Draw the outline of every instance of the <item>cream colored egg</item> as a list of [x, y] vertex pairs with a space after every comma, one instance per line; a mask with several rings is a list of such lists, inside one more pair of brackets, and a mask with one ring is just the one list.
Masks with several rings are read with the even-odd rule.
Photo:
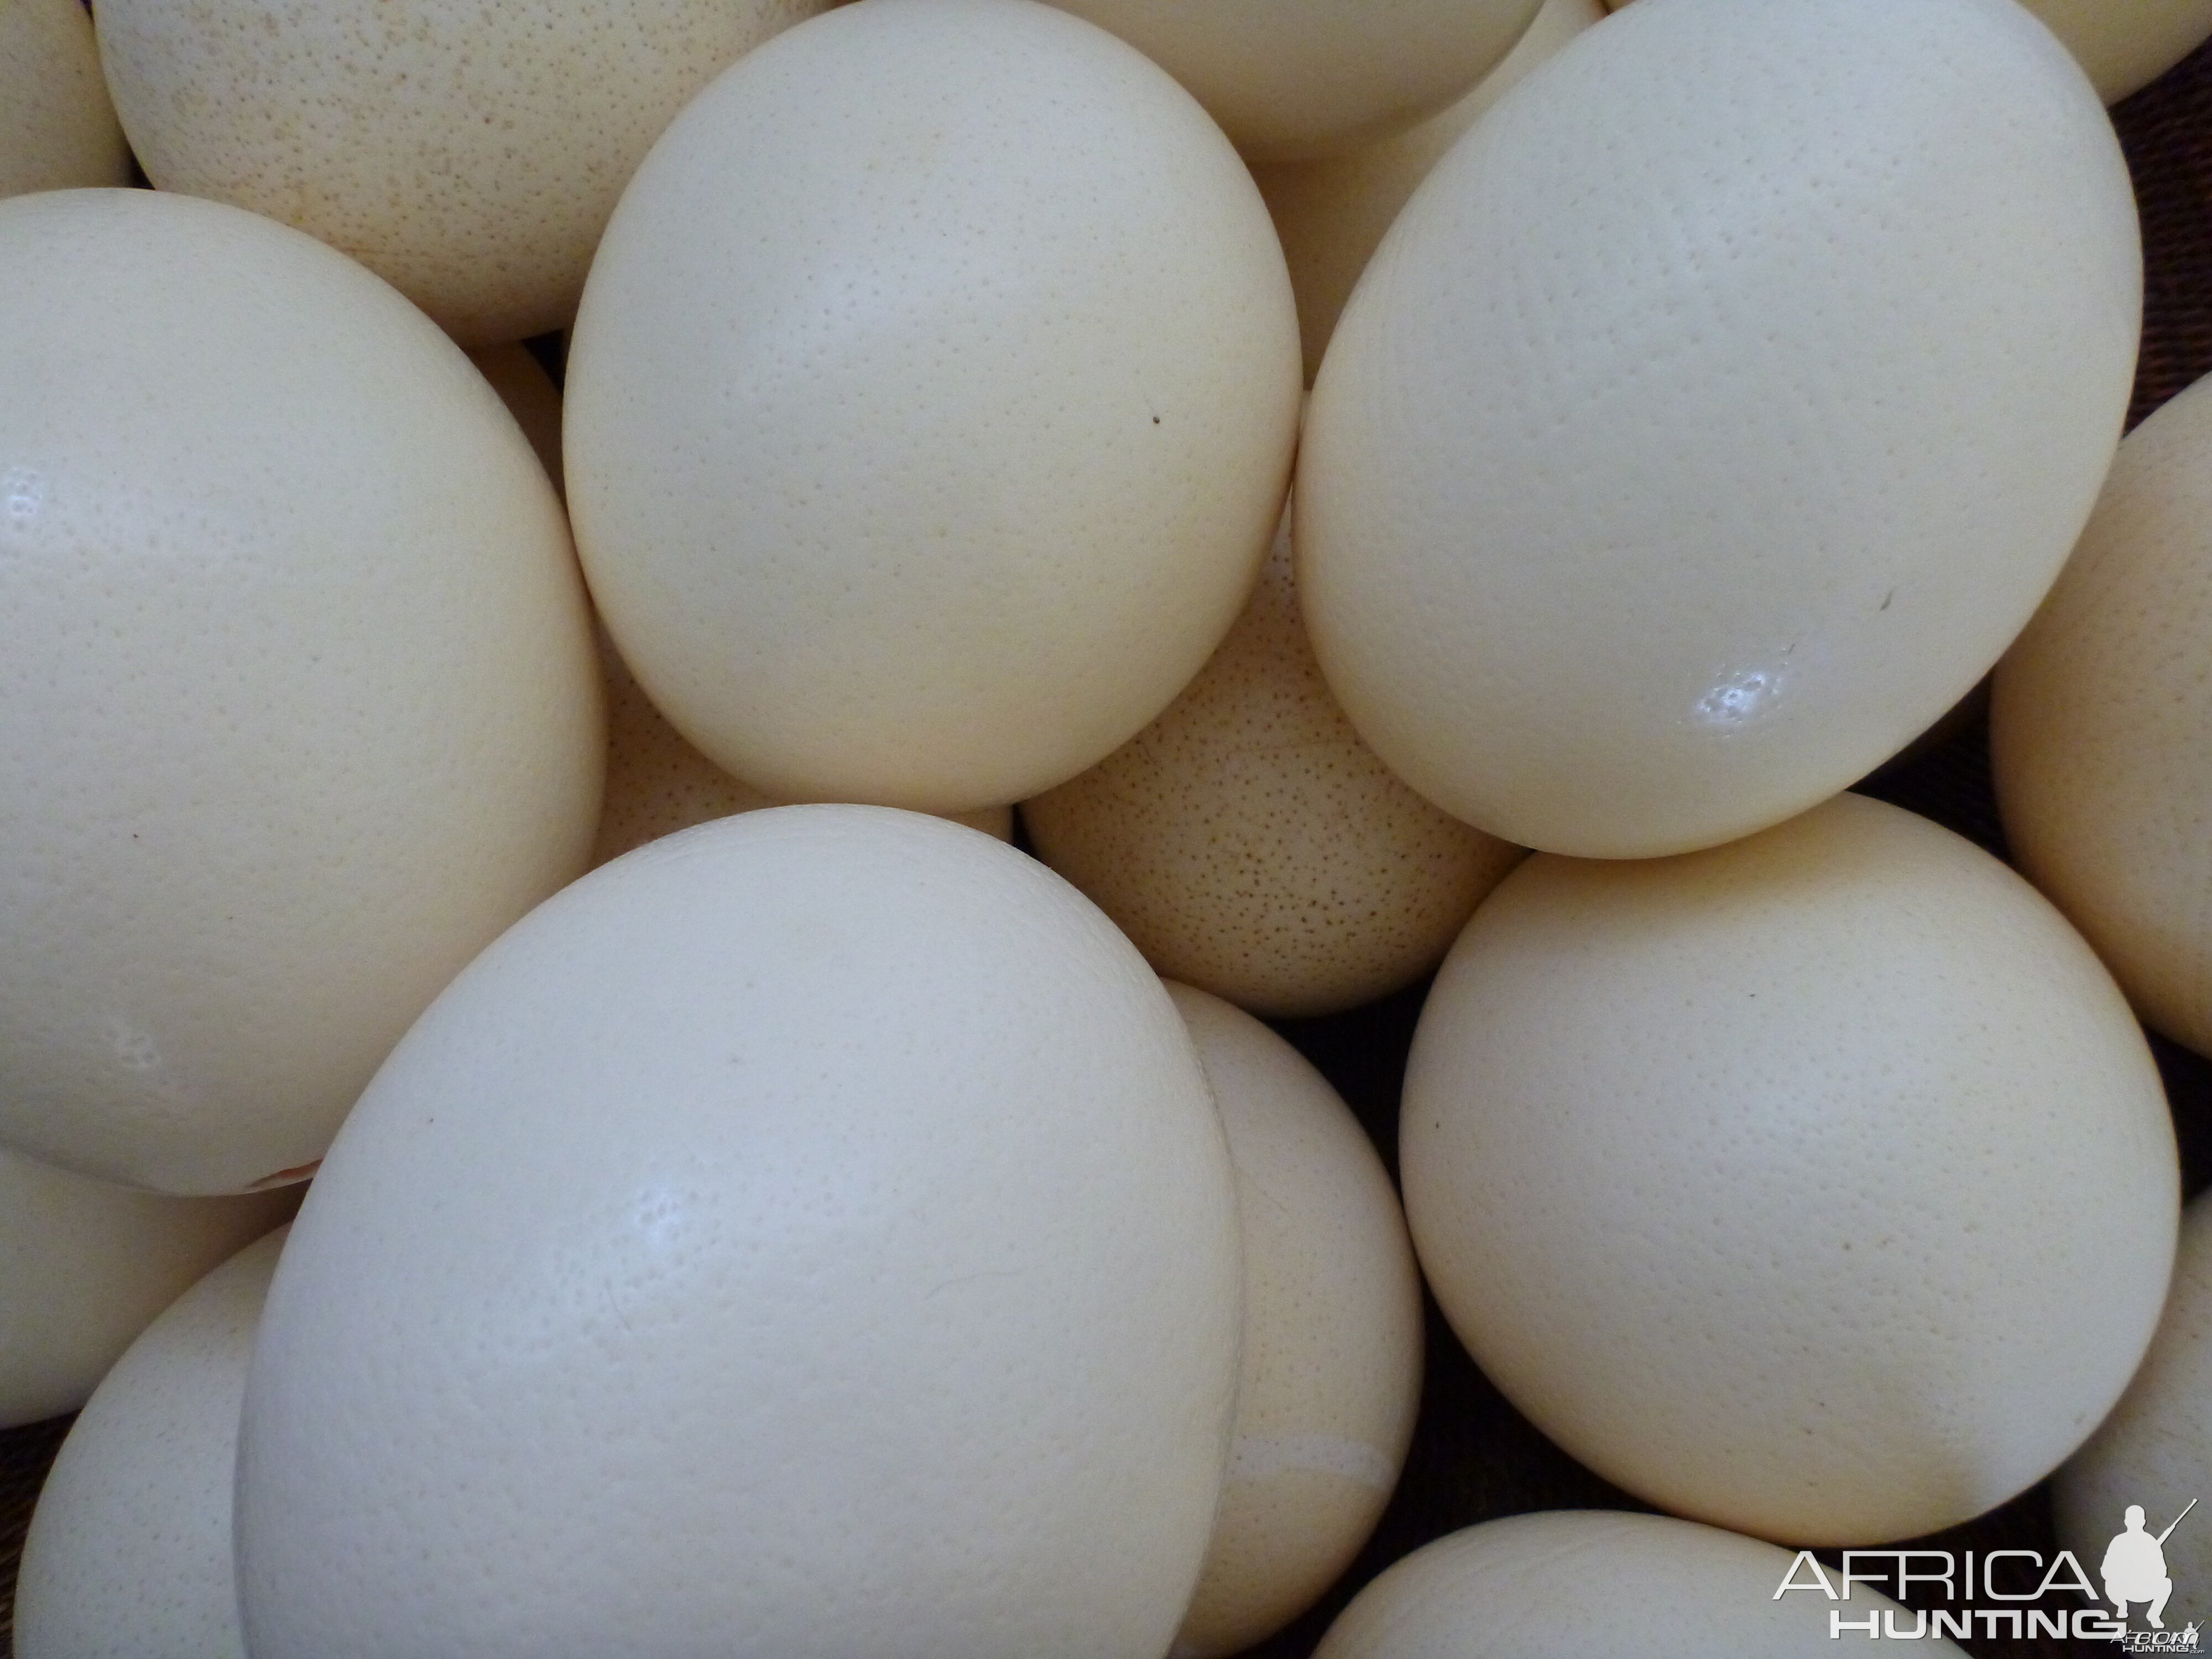
[[1303, 0], [1213, 0], [1198, 6], [1171, 0], [1051, 0], [1133, 43], [1193, 92], [1248, 158], [1279, 161], [1346, 153], [1413, 124], [1452, 100], [1504, 58], [1535, 13], [1540, 0], [1370, 0], [1352, 4]]
[[1991, 769], [2008, 841], [2022, 869], [2076, 924], [2104, 957], [2148, 1024], [2202, 1052], [2212, 1053], [2212, 909], [2205, 901], [2212, 869], [2212, 690], [2203, 672], [2203, 642], [2212, 613], [2212, 381], [2201, 381], [2162, 407], [2124, 442], [2093, 519], [2047, 601], [1998, 668], [1991, 702]]
[[230, 1198], [179, 1198], [112, 1185], [52, 1168], [0, 1147], [0, 1430], [57, 1416], [81, 1407], [111, 1366], [155, 1317], [198, 1277], [248, 1241], [283, 1222], [297, 1205], [298, 1193], [290, 1190]]
[[1310, 1606], [1346, 1570], [1382, 1515], [1407, 1456], [1421, 1390], [1423, 1314], [1420, 1280], [1395, 1190], [1364, 1130], [1323, 1078], [1288, 1043], [1252, 1017], [1208, 994], [1170, 982], [1168, 989], [1191, 1032], [1221, 1117], [1236, 1174], [1244, 1284], [1243, 1344], [1231, 1454], [1204, 1571], [1173, 1650], [1188, 1659], [1238, 1652], [1276, 1632]]
[[229, 202], [291, 224], [368, 264], [466, 345], [518, 340], [569, 322], [596, 245], [628, 178], [672, 117], [714, 75], [758, 42], [823, 8], [827, 0], [588, 0], [555, 4], [458, 0], [100, 0], [99, 46], [124, 127], [156, 186]]
[[[2142, 1508], [2141, 1530], [2161, 1539], [2162, 1573], [2172, 1588], [2160, 1617], [2176, 1632], [2187, 1624], [2212, 1625], [2212, 1200], [2200, 1194], [2185, 1212], [2171, 1291], [2149, 1353], [2116, 1408], [2055, 1479], [2051, 1495], [2059, 1540], [2103, 1586], [2107, 1556], [2117, 1540], [2130, 1531], [2129, 1508]], [[2139, 1596], [2127, 1611], [2139, 1630], [2148, 1609]], [[2123, 1547], [2121, 1555], [2142, 1553], [2138, 1543]]]
[[605, 728], [584, 599], [558, 502], [514, 421], [461, 353], [382, 282], [303, 235], [235, 209], [162, 191], [61, 192], [0, 202], [0, 286], [12, 325], [0, 338], [0, 1142], [85, 1173], [174, 1192], [219, 1193], [294, 1177], [314, 1160], [386, 1051], [450, 976], [507, 923], [583, 868], [599, 808]]
[[1398, 219], [1345, 310], [1316, 385], [1299, 463], [1298, 583], [1320, 661], [1351, 720], [1392, 769], [1449, 811], [1512, 842], [1583, 856], [1647, 856], [1725, 842], [1814, 805], [1893, 754], [1968, 690], [2027, 620], [2086, 520], [2120, 433], [2138, 337], [2142, 266], [2130, 180], [2107, 118], [2064, 51], [2009, 0], [1641, 0], [1538, 66], [1436, 167]]
[[1296, 316], [1279, 247], [1249, 174], [1203, 112], [1162, 72], [1100, 29], [1030, 0], [863, 0], [799, 27], [735, 66], [688, 108], [640, 171], [602, 245], [573, 340], [568, 380], [567, 470], [580, 546], [604, 621], [656, 706], [714, 762], [781, 799], [866, 799], [937, 811], [1023, 799], [1085, 769], [1145, 726], [1203, 665], [1248, 596], [1282, 505], [1299, 403]]
[[746, 1654], [784, 1659], [1067, 1654], [1155, 1659], [1167, 1650], [1204, 1558], [1231, 1428], [1242, 1303], [1232, 1169], [1192, 1040], [1157, 978], [1097, 910], [1035, 860], [969, 829], [878, 807], [798, 806], [742, 814], [654, 843], [572, 885], [509, 932], [460, 976], [410, 1033], [349, 1120], [295, 1227], [266, 1309], [244, 1409], [239, 1484], [241, 1608], [256, 1659], [357, 1659], [428, 1650], [498, 1659]]
[[40, 1492], [23, 1549], [15, 1606], [15, 1659], [246, 1659], [233, 1570], [233, 1492], [240, 1407], [259, 1314], [286, 1236], [281, 1229], [247, 1248], [198, 1282], [147, 1328], [100, 1384], [68, 1436]]
[[1416, 186], [1456, 139], [1508, 89], [1580, 32], [1607, 15], [1601, 0], [1547, 0], [1510, 52], [1477, 86], [1444, 110], [1410, 129], [1339, 157], [1309, 161], [1254, 165], [1253, 173], [1282, 241], [1297, 303], [1306, 378], [1311, 383], [1341, 310], [1374, 251]]
[[[609, 741], [605, 799], [591, 862], [594, 867], [656, 839], [713, 819], [781, 804], [715, 766], [677, 732], [652, 705], [625, 665], [602, 637], [601, 659], [609, 690]], [[1004, 841], [1012, 839], [1012, 809], [1003, 806], [945, 816]]]
[[104, 82], [90, 17], [80, 0], [11, 0], [0, 7], [0, 197], [61, 188], [125, 185], [131, 177], [131, 158]]
[[1333, 699], [1311, 653], [1292, 585], [1287, 514], [1255, 596], [1212, 659], [1171, 706], [1127, 744], [1079, 777], [1024, 805], [1024, 819], [1039, 855], [1101, 905], [1161, 972], [1270, 1016], [1312, 1015], [1350, 1007], [1397, 989], [1435, 966], [1478, 902], [1522, 853], [1448, 817], [1401, 783], [1364, 744]]
[[1956, 835], [1899, 809], [1849, 794], [1759, 836], [1705, 853], [1641, 864], [1535, 857], [1498, 887], [1454, 948], [1424, 1009], [1409, 1062], [1400, 1131], [1407, 1214], [1429, 1284], [1478, 1364], [1540, 1430], [1601, 1476], [1673, 1512], [1783, 1541], [1847, 1544], [1917, 1536], [1966, 1520], [2027, 1489], [2070, 1454], [2117, 1399], [2152, 1335], [2172, 1261], [2179, 1191], [2173, 1133], [2156, 1068], [2118, 989], [2078, 934], [2014, 872]]
[[[2069, 48], [2089, 76], [2100, 96], [2109, 105], [2142, 88], [2185, 57], [2212, 33], [2212, 0], [2021, 0]], [[1611, 0], [1611, 10], [1620, 10], [1630, 0]]]
[[1828, 1629], [1831, 1611], [1856, 1623], [1871, 1613], [1904, 1638], [1925, 1642], [1911, 1652], [1959, 1656], [1965, 1651], [1942, 1635], [1929, 1638], [1928, 1613], [1907, 1613], [1888, 1597], [1855, 1583], [1848, 1607], [1816, 1594], [1775, 1594], [1796, 1564], [1791, 1552], [1714, 1528], [1657, 1516], [1601, 1511], [1552, 1511], [1501, 1518], [1441, 1538], [1400, 1562], [1369, 1585], [1336, 1621], [1316, 1651], [1316, 1659], [1576, 1659], [1593, 1652], [1702, 1656], [1704, 1659], [1816, 1659], [1844, 1651]]
[[2106, 102], [2112, 103], [2142, 87], [2177, 63], [2212, 34], [2212, 0], [2021, 0], [2061, 39], [2080, 62]]

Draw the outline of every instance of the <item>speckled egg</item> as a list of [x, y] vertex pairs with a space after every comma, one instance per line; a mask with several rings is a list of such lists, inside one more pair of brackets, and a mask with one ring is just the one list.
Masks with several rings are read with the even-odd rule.
[[1342, 156], [1301, 162], [1255, 164], [1253, 173], [1282, 241], [1297, 303], [1306, 380], [1311, 383], [1345, 303], [1381, 240], [1418, 185], [1449, 149], [1504, 93], [1580, 32], [1607, 15], [1601, 0], [1547, 0], [1510, 52], [1472, 91], [1418, 125]]
[[131, 177], [129, 153], [104, 81], [91, 21], [81, 0], [12, 0], [0, 8], [0, 198], [52, 189], [125, 185]]
[[1445, 963], [1422, 1014], [1409, 1062], [1399, 1133], [1407, 1214], [1429, 1285], [1478, 1364], [1534, 1424], [1598, 1474], [1670, 1511], [1778, 1540], [1849, 1545], [1917, 1536], [1969, 1519], [2023, 1491], [2067, 1457], [2116, 1401], [2152, 1336], [2172, 1260], [2180, 1176], [2160, 1074], [2116, 985], [2065, 920], [2011, 870], [1958, 836], [1897, 808], [1849, 794], [1759, 836], [1700, 854], [1641, 863], [1532, 858], [1486, 901]]
[[1024, 805], [1024, 820], [1039, 855], [1103, 908], [1159, 970], [1268, 1016], [1311, 1015], [1352, 1007], [1406, 985], [1437, 963], [1478, 902], [1522, 853], [1449, 817], [1401, 783], [1364, 744], [1330, 695], [1309, 646], [1291, 576], [1287, 515], [1255, 596], [1212, 659], [1171, 706], [1127, 744], [1079, 777]]
[[283, 1223], [297, 1204], [297, 1193], [283, 1192], [216, 1199], [179, 1198], [111, 1185], [52, 1168], [0, 1147], [0, 1430], [77, 1410], [129, 1345], [166, 1306], [208, 1269], [253, 1237]]
[[[654, 840], [719, 817], [783, 805], [714, 765], [682, 737], [652, 705], [625, 665], [601, 635], [601, 658], [609, 690], [609, 739], [605, 799], [591, 862], [594, 867]], [[1003, 806], [945, 816], [1006, 842], [1012, 837], [1012, 808]]]
[[307, 236], [237, 209], [168, 192], [87, 190], [0, 202], [0, 284], [12, 325], [0, 338], [0, 1142], [82, 1172], [176, 1193], [231, 1192], [304, 1174], [391, 1045], [453, 974], [510, 921], [582, 869], [599, 806], [605, 731], [584, 596], [559, 503], [518, 427], [462, 353], [380, 279]]
[[[2170, 1295], [2148, 1356], [2118, 1404], [2053, 1481], [2052, 1503], [2060, 1545], [2073, 1551], [2087, 1572], [2100, 1577], [2113, 1541], [2130, 1530], [2128, 1510], [2141, 1508], [2140, 1528], [2158, 1539], [2172, 1593], [2161, 1615], [2167, 1627], [2179, 1630], [2187, 1623], [2212, 1624], [2212, 1199], [2200, 1194], [2185, 1212]], [[2147, 1610], [2140, 1600], [2130, 1610], [2139, 1628]], [[2192, 1498], [2198, 1506], [2184, 1516]]]
[[2019, 865], [2095, 945], [2148, 1024], [2204, 1054], [2212, 1048], [2212, 684], [2203, 672], [2204, 641], [2212, 619], [2212, 380], [2205, 380], [2166, 404], [2124, 441], [2088, 528], [2045, 604], [1999, 666], [1991, 702], [1991, 767], [2007, 836]]
[[1658, 1516], [1603, 1511], [1551, 1511], [1501, 1518], [1439, 1539], [1401, 1560], [1367, 1586], [1339, 1618], [1316, 1650], [1316, 1659], [1577, 1659], [1595, 1650], [1701, 1656], [1703, 1659], [1831, 1659], [1839, 1650], [1828, 1627], [1832, 1610], [1856, 1622], [1872, 1613], [1905, 1638], [1925, 1641], [1911, 1651], [1963, 1659], [1964, 1650], [1945, 1638], [1927, 1635], [1928, 1614], [1911, 1614], [1863, 1583], [1852, 1584], [1850, 1607], [1816, 1593], [1776, 1595], [1796, 1563], [1791, 1552], [1714, 1528]]
[[285, 1239], [283, 1229], [252, 1244], [200, 1280], [147, 1328], [102, 1382], [67, 1437], [41, 1491], [23, 1548], [15, 1605], [15, 1659], [246, 1659], [236, 1598], [232, 1532], [236, 1443], [246, 1373], [263, 1303]]
[[608, 629], [657, 708], [712, 761], [779, 799], [860, 800], [957, 811], [1027, 798], [1094, 764], [1154, 717], [1202, 665], [1249, 596], [1283, 502], [1300, 398], [1295, 307], [1264, 204], [1219, 130], [1160, 70], [1099, 28], [1030, 0], [860, 0], [798, 27], [738, 64], [685, 111], [636, 175], [595, 262], [568, 360], [566, 448], [571, 507], [589, 580]]
[[1326, 1080], [1291, 1046], [1257, 1020], [1210, 994], [1170, 982], [1167, 988], [1190, 1030], [1221, 1116], [1236, 1173], [1244, 1281], [1243, 1343], [1232, 1449], [1205, 1568], [1172, 1651], [1182, 1659], [1237, 1653], [1271, 1635], [1304, 1611], [1346, 1570], [1379, 1520], [1405, 1461], [1421, 1392], [1423, 1319], [1420, 1280], [1395, 1190], [1366, 1133]]
[[878, 807], [792, 806], [729, 817], [653, 843], [578, 881], [514, 927], [456, 980], [399, 1046], [349, 1120], [301, 1212], [271, 1291], [246, 1389], [238, 1483], [240, 1604], [256, 1659], [365, 1659], [426, 1650], [500, 1659], [748, 1654], [786, 1659], [1028, 1658], [1047, 1653], [1154, 1659], [1166, 1650], [1203, 1560], [1232, 1428], [1242, 1299], [1233, 1172], [1192, 1038], [1157, 978], [1093, 906], [1036, 861], [973, 830]]
[[1642, 857], [1711, 846], [1802, 811], [1872, 769], [1961, 697], [2027, 621], [2086, 520], [2120, 434], [2140, 329], [2141, 257], [2129, 176], [2105, 112], [2063, 48], [2009, 0], [1639, 0], [1539, 65], [1436, 166], [1394, 225], [1346, 307], [1316, 383], [1299, 461], [1298, 584], [1321, 664], [1352, 721], [1388, 765], [1443, 808], [1509, 841], [1579, 856]]
[[1346, 153], [1420, 120], [1465, 90], [1506, 56], [1536, 11], [1540, 0], [1364, 0], [1353, 5], [1322, 0], [1212, 0], [1196, 6], [1175, 0], [1051, 0], [1133, 43], [1194, 93], [1245, 155], [1254, 159], [1284, 160]]
[[228, 202], [289, 223], [358, 258], [393, 283], [465, 345], [513, 341], [565, 325], [572, 318], [596, 244], [630, 174], [672, 117], [717, 72], [756, 44], [825, 5], [828, 0], [568, 0], [557, 4], [461, 0], [100, 0], [99, 48], [125, 130], [156, 186]]

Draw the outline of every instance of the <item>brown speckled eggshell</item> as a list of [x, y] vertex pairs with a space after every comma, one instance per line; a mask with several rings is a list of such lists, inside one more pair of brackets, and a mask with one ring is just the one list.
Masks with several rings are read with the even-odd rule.
[[52, 189], [125, 185], [130, 180], [130, 155], [103, 78], [92, 23], [80, 0], [11, 0], [0, 7], [0, 198]]
[[2018, 1494], [2059, 1465], [2118, 1399], [2155, 1328], [2172, 1260], [2180, 1187], [2173, 1130], [2155, 1065], [2119, 991], [2078, 933], [2016, 873], [1957, 835], [1894, 807], [1848, 794], [1757, 837], [1663, 861], [1529, 860], [1484, 903], [1440, 971], [1413, 1040], [1399, 1127], [1407, 1216], [1437, 1301], [1488, 1377], [1561, 1448], [1623, 1488], [1676, 1513], [1782, 1541], [1853, 1544], [1912, 1537], [1965, 1521]]
[[1307, 641], [1293, 582], [1286, 516], [1255, 593], [1212, 659], [1170, 707], [1127, 744], [1081, 776], [1024, 805], [1023, 817], [1039, 854], [1105, 909], [1160, 971], [1267, 1016], [1307, 1016], [1354, 1006], [1407, 984], [1438, 962], [1474, 906], [1522, 852], [1451, 818], [1404, 786], [1365, 746], [1332, 697]]
[[100, 50], [124, 127], [156, 186], [229, 202], [289, 223], [361, 259], [407, 295], [465, 345], [513, 341], [565, 325], [572, 318], [596, 244], [629, 177], [671, 118], [718, 71], [759, 41], [822, 8], [827, 0], [564, 0], [554, 5], [452, 0], [102, 0], [97, 15]]
[[1990, 709], [1992, 774], [2008, 841], [2021, 869], [2070, 917], [2100, 952], [2148, 1024], [2202, 1053], [2212, 1054], [2212, 677], [2206, 672], [2208, 633], [2212, 633], [2212, 380], [2203, 380], [2172, 399], [2124, 441], [2088, 526], [2050, 596], [1996, 672]]

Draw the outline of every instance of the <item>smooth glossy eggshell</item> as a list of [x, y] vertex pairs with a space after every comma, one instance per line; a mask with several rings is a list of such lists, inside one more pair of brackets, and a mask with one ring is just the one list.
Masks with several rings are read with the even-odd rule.
[[105, 1379], [70, 1431], [41, 1491], [24, 1546], [15, 1604], [15, 1659], [246, 1659], [235, 1589], [233, 1532], [235, 1450], [246, 1374], [263, 1303], [285, 1239], [282, 1229], [246, 1249], [203, 1279], [152, 1322]]
[[411, 1030], [349, 1118], [296, 1224], [265, 1312], [244, 1410], [239, 1483], [240, 1604], [255, 1659], [373, 1659], [430, 1650], [488, 1659], [669, 1659], [708, 1652], [785, 1659], [1029, 1658], [1044, 1653], [1158, 1659], [1198, 1578], [1230, 1441], [1242, 1307], [1234, 1192], [1224, 1135], [1188, 1034], [1158, 979], [1092, 906], [1034, 860], [974, 830], [883, 808], [798, 806], [746, 813], [658, 842], [572, 884], [488, 949]]
[[1407, 788], [1369, 750], [1336, 704], [1312, 657], [1291, 576], [1288, 514], [1252, 600], [1206, 667], [1159, 718], [1092, 769], [1023, 805], [1024, 820], [1039, 855], [1101, 905], [1158, 969], [1266, 1016], [1304, 1016], [1339, 1011], [1390, 993], [1434, 967], [1482, 896], [1517, 861], [1522, 852], [1455, 820]]
[[2087, 518], [2121, 431], [2140, 327], [2141, 258], [2129, 177], [2105, 112], [2063, 48], [2009, 0], [1640, 0], [1533, 70], [1436, 167], [1401, 215], [1346, 307], [1316, 380], [1299, 459], [1298, 585], [1321, 665], [1355, 726], [1393, 769], [1443, 808], [1510, 842], [1584, 856], [1645, 857], [1715, 844], [1777, 822], [1848, 786], [1923, 730], [1984, 674], [2034, 610]]
[[1295, 312], [1279, 247], [1250, 178], [1206, 115], [1160, 70], [1101, 29], [1030, 0], [863, 0], [802, 25], [738, 64], [688, 108], [640, 170], [601, 246], [573, 340], [567, 386], [567, 472], [580, 546], [602, 618], [654, 704], [714, 763], [781, 799], [862, 799], [937, 811], [995, 805], [1036, 793], [1091, 766], [1156, 715], [1203, 664], [1248, 597], [1283, 502], [1300, 398]]
[[1284, 160], [1346, 153], [1419, 120], [1471, 86], [1504, 57], [1535, 14], [1540, 0], [1052, 0], [1129, 40], [1191, 90], [1248, 158]]
[[1674, 1513], [1779, 1540], [1852, 1545], [1916, 1536], [1967, 1520], [2025, 1490], [2069, 1455], [2119, 1395], [2154, 1328], [2172, 1259], [2179, 1182], [2172, 1128], [2156, 1067], [2117, 987], [2065, 920], [2009, 868], [1951, 832], [1896, 808], [1849, 794], [1759, 836], [1699, 854], [1637, 863], [1532, 858], [1480, 908], [1440, 972], [1416, 1031], [1400, 1121], [1407, 1220], [1436, 1297], [1483, 1370], [1539, 1428], [1601, 1476]]
[[2203, 1053], [2212, 1054], [2212, 686], [2203, 670], [2204, 642], [2212, 625], [2212, 381], [2201, 381], [2162, 407], [2124, 441], [2088, 527], [2043, 608], [1998, 667], [1990, 713], [1992, 773], [2008, 839], [2021, 869], [2073, 920], [2104, 957], [2148, 1024]]
[[157, 187], [220, 199], [285, 222], [357, 258], [393, 283], [465, 345], [510, 342], [568, 325], [596, 246], [624, 184], [670, 119], [714, 74], [759, 41], [822, 8], [827, 0], [620, 0], [619, 3], [514, 4], [480, 0], [105, 0], [98, 9], [100, 49], [124, 127]]
[[0, 198], [46, 190], [128, 184], [131, 156], [103, 79], [91, 20], [81, 0], [12, 0], [0, 8]]
[[1423, 1319], [1420, 1280], [1395, 1189], [1363, 1127], [1323, 1078], [1287, 1042], [1251, 1016], [1207, 994], [1170, 982], [1168, 988], [1191, 1031], [1222, 1119], [1237, 1176], [1244, 1289], [1243, 1341], [1234, 1438], [1206, 1563], [1173, 1652], [1182, 1659], [1237, 1653], [1271, 1635], [1313, 1603], [1350, 1564], [1381, 1516], [1405, 1461], [1421, 1392]]
[[0, 202], [0, 283], [11, 325], [0, 338], [0, 1142], [87, 1173], [174, 1192], [223, 1193], [302, 1173], [406, 1025], [477, 949], [583, 866], [599, 806], [605, 733], [584, 594], [558, 501], [515, 422], [461, 352], [382, 281], [305, 235], [241, 210], [170, 192], [88, 190]]
[[[1316, 1652], [1316, 1659], [1577, 1659], [1594, 1651], [1698, 1656], [1707, 1659], [1831, 1659], [1839, 1650], [1829, 1630], [1830, 1601], [1817, 1594], [1774, 1595], [1795, 1565], [1791, 1552], [1714, 1528], [1658, 1516], [1601, 1511], [1552, 1511], [1506, 1517], [1449, 1534], [1407, 1557], [1370, 1583], [1335, 1622]], [[1896, 1610], [1905, 1632], [1916, 1627], [1892, 1600], [1861, 1584], [1853, 1585], [1850, 1607], [1832, 1607], [1853, 1620]], [[1911, 1651], [1960, 1659], [1964, 1651], [1947, 1639], [1922, 1638]]]

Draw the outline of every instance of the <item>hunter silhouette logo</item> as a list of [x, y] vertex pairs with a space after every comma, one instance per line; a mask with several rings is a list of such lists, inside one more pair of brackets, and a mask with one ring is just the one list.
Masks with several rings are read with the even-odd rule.
[[2124, 1650], [2143, 1651], [2197, 1651], [2199, 1628], [2192, 1620], [2185, 1630], [2161, 1640], [2153, 1633], [2166, 1632], [2162, 1614], [2174, 1588], [2164, 1559], [2163, 1545], [2198, 1501], [2194, 1498], [2164, 1530], [2154, 1535], [2147, 1530], [2145, 1510], [2139, 1505], [2128, 1505], [2124, 1515], [2124, 1529], [2112, 1539], [2100, 1566], [2105, 1593], [2124, 1625], [2132, 1603], [2145, 1603], [2148, 1632], [2130, 1632], [2119, 1638]]

